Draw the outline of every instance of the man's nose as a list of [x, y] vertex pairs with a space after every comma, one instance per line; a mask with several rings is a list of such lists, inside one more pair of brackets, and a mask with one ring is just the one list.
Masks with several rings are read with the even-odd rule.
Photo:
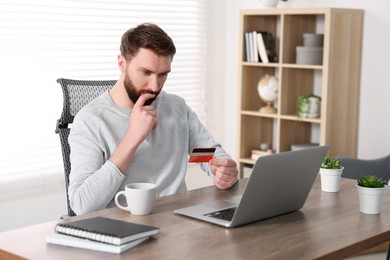
[[151, 77], [151, 78], [148, 85], [149, 85], [149, 89], [155, 92], [158, 92], [160, 90], [160, 86], [158, 77]]

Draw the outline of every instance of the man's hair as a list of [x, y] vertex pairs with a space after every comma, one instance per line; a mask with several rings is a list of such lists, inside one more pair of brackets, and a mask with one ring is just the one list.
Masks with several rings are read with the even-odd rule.
[[144, 23], [137, 26], [137, 27], [130, 29], [124, 33], [121, 39], [120, 51], [127, 61], [136, 55], [140, 48], [143, 48], [151, 50], [155, 53], [160, 56], [170, 56], [172, 59], [176, 51], [175, 45], [172, 40], [165, 31], [155, 24], [148, 23]]

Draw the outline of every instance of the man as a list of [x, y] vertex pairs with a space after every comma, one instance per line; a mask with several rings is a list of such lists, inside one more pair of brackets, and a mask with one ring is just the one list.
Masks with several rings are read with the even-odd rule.
[[221, 189], [228, 189], [237, 181], [237, 165], [214, 140], [182, 98], [161, 90], [171, 70], [171, 63], [176, 50], [171, 38], [155, 24], [142, 24], [127, 31], [122, 37], [118, 62], [121, 75], [114, 87], [87, 105], [76, 115], [69, 138], [71, 150], [70, 156], [72, 168], [70, 176], [69, 194], [70, 204], [74, 212], [78, 215], [116, 205], [113, 199], [118, 190], [123, 190], [125, 185], [136, 182], [148, 182], [156, 184], [158, 197], [186, 191], [185, 176], [187, 167], [188, 155], [194, 147], [216, 147], [215, 157], [208, 163], [201, 163], [202, 169], [212, 176], [215, 186]]

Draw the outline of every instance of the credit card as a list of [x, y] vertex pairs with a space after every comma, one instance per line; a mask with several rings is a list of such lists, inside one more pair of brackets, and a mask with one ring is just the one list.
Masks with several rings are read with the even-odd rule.
[[189, 158], [189, 162], [192, 163], [204, 162], [208, 162], [213, 158], [216, 148], [194, 148], [191, 153]]

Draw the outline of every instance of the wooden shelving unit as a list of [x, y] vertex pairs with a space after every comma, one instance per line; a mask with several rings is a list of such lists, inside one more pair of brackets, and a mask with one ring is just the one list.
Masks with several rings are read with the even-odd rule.
[[[252, 149], [259, 148], [260, 143], [269, 143], [276, 153], [290, 150], [292, 144], [309, 143], [330, 144], [330, 155], [357, 156], [360, 79], [362, 40], [363, 28], [363, 10], [330, 8], [300, 9], [276, 9], [244, 10], [240, 12], [239, 73], [239, 84], [238, 157], [241, 173], [245, 165], [250, 166], [255, 162], [250, 159]], [[249, 31], [267, 31], [273, 34], [276, 44], [276, 51], [280, 60], [276, 63], [252, 63], [246, 61], [244, 33]], [[323, 58], [323, 65], [310, 65], [296, 64], [296, 46], [303, 46], [303, 33], [324, 33]], [[276, 104], [277, 114], [260, 114], [258, 109], [266, 104], [258, 97], [257, 84], [261, 77], [267, 74], [278, 77], [278, 99]], [[321, 96], [321, 114], [319, 118], [300, 118], [296, 116], [296, 101], [298, 96], [311, 93]]]

